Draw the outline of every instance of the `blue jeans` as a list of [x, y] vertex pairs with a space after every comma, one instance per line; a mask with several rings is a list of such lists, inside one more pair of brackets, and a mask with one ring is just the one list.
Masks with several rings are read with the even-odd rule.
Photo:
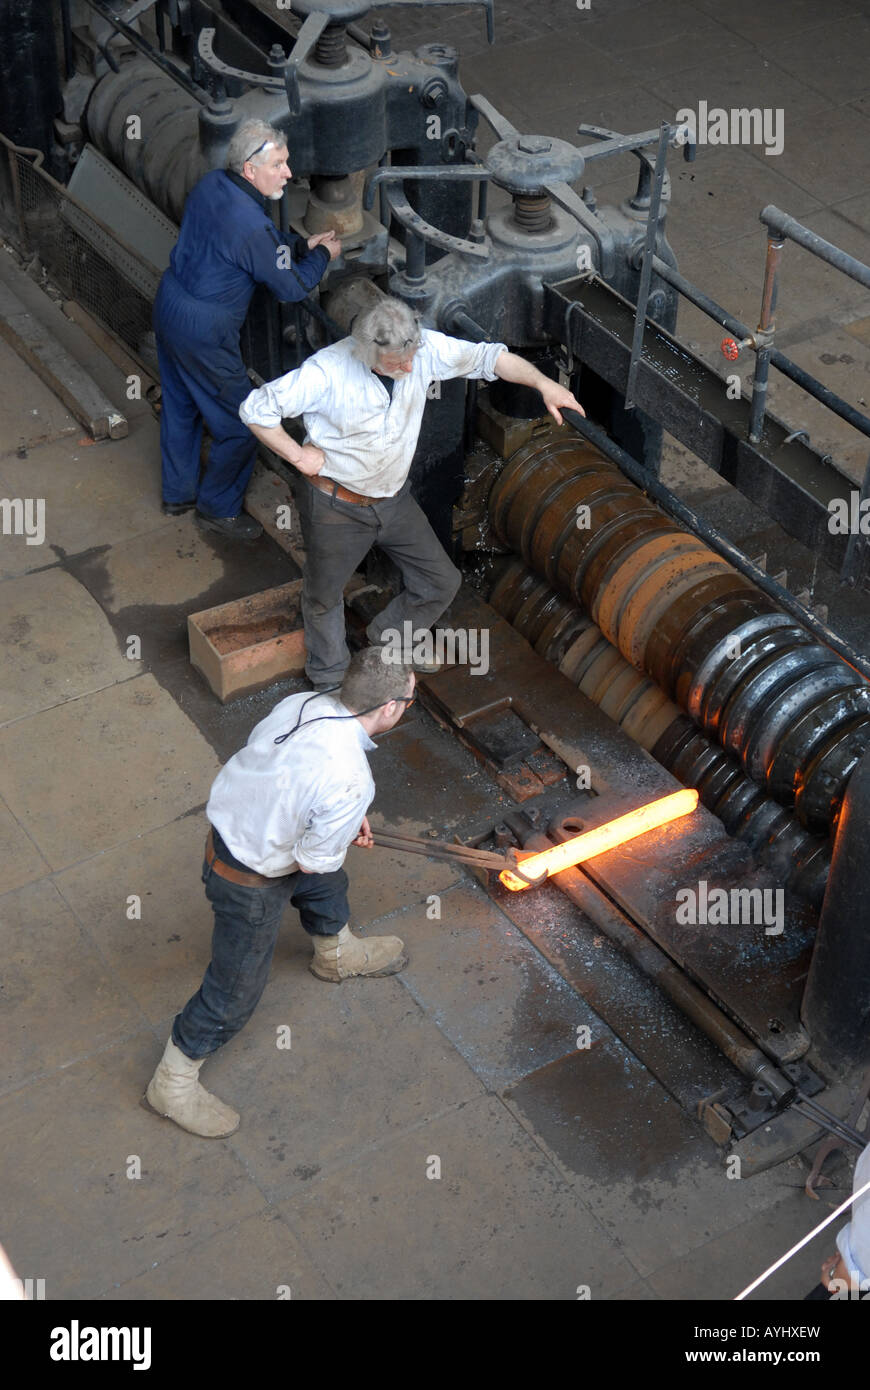
[[[298, 910], [303, 927], [310, 935], [337, 935], [348, 920], [347, 876], [343, 868], [329, 873], [304, 873], [299, 871], [277, 878], [265, 886], [245, 887], [222, 878], [204, 861], [202, 879], [215, 916], [211, 959], [200, 987], [172, 1022], [172, 1042], [194, 1061], [211, 1054], [237, 1034], [250, 1018], [266, 986], [281, 919], [288, 901]], [[218, 859], [238, 869], [248, 868], [232, 856], [215, 829], [214, 844]]]

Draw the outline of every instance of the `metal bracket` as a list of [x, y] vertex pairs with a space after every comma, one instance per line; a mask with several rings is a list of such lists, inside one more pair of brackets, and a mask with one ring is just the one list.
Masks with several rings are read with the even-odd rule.
[[668, 123], [662, 123], [653, 177], [647, 222], [640, 282], [636, 307], [634, 331], [625, 397], [625, 410], [634, 409], [634, 392], [639, 362], [642, 352], [652, 272], [652, 263], [659, 231], [660, 209], [668, 146], [672, 128]]

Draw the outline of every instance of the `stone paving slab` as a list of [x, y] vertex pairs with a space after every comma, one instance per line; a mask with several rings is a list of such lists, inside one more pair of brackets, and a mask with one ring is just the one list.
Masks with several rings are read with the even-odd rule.
[[802, 34], [805, 42], [812, 42], [805, 31], [819, 29], [848, 16], [861, 13], [859, 0], [825, 0], [824, 6], [820, 6], [817, 0], [788, 0], [784, 3], [759, 8], [755, 0], [730, 0], [726, 9], [719, 0], [692, 0], [695, 7], [711, 15], [726, 27], [755, 43], [781, 40], [786, 33], [791, 37]]
[[[807, 1198], [803, 1190], [804, 1173], [792, 1163], [783, 1187], [793, 1186], [779, 1202], [697, 1248], [660, 1265], [647, 1276], [650, 1287], [661, 1299], [731, 1300], [829, 1214], [846, 1197], [846, 1192], [825, 1193], [817, 1203]], [[817, 1282], [822, 1260], [835, 1249], [836, 1234], [848, 1219], [845, 1215], [812, 1240], [746, 1299], [750, 1302], [777, 1300], [800, 1301]]]
[[[20, 1278], [45, 1278], [47, 1299], [89, 1299], [241, 1221], [263, 1209], [263, 1195], [223, 1140], [205, 1141], [142, 1109], [138, 1101], [162, 1051], [149, 1031], [78, 1062], [55, 1075], [0, 1100], [0, 1182], [4, 1194], [3, 1245]], [[128, 1177], [138, 1159], [142, 1177]]]
[[[600, 49], [568, 29], [555, 47], [551, 34], [501, 49], [497, 47], [464, 62], [462, 70], [466, 90], [483, 93], [498, 106], [498, 94], [502, 91], [512, 92], [537, 126], [545, 126], [548, 113], [553, 103], [553, 92], [559, 89], [562, 106], [576, 93], [586, 101], [603, 92], [611, 92], [630, 85], [634, 79], [630, 70], [622, 60], [606, 56]], [[534, 133], [545, 133], [537, 128]]]
[[72, 1061], [143, 1027], [142, 1015], [83, 932], [50, 880], [43, 879], [0, 898], [0, 954], [2, 958], [2, 1010], [0, 1016], [0, 1088], [6, 1090], [40, 1074], [64, 1068]]
[[195, 727], [149, 674], [40, 713], [0, 731], [0, 793], [53, 869], [59, 869], [162, 825], [186, 809], [202, 803], [218, 770], [217, 760]]
[[141, 638], [143, 660], [150, 665], [190, 656], [186, 615], [287, 582], [295, 576], [295, 568], [275, 546], [263, 538], [249, 546], [199, 529], [190, 512], [179, 518], [168, 518], [164, 527], [82, 556], [71, 562], [70, 569], [104, 608], [122, 640], [131, 632]]
[[100, 1299], [124, 1301], [248, 1300], [277, 1301], [333, 1300], [335, 1295], [312, 1259], [277, 1211], [267, 1209], [160, 1263], [154, 1268], [100, 1294]]
[[634, 77], [642, 81], [649, 74], [660, 76], [681, 72], [720, 57], [724, 60], [749, 52], [750, 44], [734, 31], [690, 5], [673, 0], [655, 0], [638, 10], [599, 20], [585, 31], [584, 37], [600, 51], [620, 60]]
[[[588, 1285], [594, 1299], [633, 1282], [632, 1265], [565, 1184], [547, 1158], [494, 1097], [485, 1096], [378, 1147], [363, 1162], [314, 1179], [308, 1191], [281, 1206], [282, 1213], [309, 1249], [316, 1249], [318, 1262], [340, 1298], [358, 1300], [576, 1300], [578, 1285]], [[436, 1158], [440, 1163], [440, 1178], [427, 1178]]]
[[767, 156], [763, 147], [749, 146], [748, 151], [753, 157], [775, 165], [778, 171], [827, 205], [867, 191], [866, 153], [870, 137], [870, 120], [847, 106], [833, 105], [823, 111], [810, 113], [799, 108], [787, 111], [783, 124], [783, 150], [778, 156]]
[[0, 800], [0, 896], [39, 878], [49, 872], [49, 867], [33, 843], [18, 823], [6, 804]]
[[[481, 1094], [482, 1085], [432, 1020], [409, 997], [396, 977], [348, 980], [337, 986], [318, 980], [306, 969], [312, 951], [302, 932], [285, 935], [276, 952], [271, 979], [253, 1017], [244, 1030], [206, 1064], [202, 1082], [243, 1115], [240, 1130], [227, 1141], [271, 1203], [302, 1189], [319, 1172], [350, 1162], [354, 1172], [365, 1165], [370, 1148]], [[290, 1048], [277, 1046], [287, 1036], [288, 1027]]]
[[440, 920], [429, 920], [426, 909], [410, 909], [390, 923], [409, 949], [410, 961], [401, 977], [406, 987], [490, 1089], [499, 1089], [576, 1048], [578, 1026], [588, 1026], [597, 1037], [607, 1030], [586, 1003], [498, 909], [477, 885], [468, 883], [440, 896]]
[[[88, 938], [146, 1018], [155, 1025], [181, 1008], [188, 997], [198, 988], [209, 957], [214, 916], [200, 879], [207, 822], [203, 813], [177, 819], [56, 875], [55, 886], [81, 923]], [[127, 904], [131, 894], [139, 898], [139, 904]], [[142, 916], [129, 918], [127, 913], [138, 909]]]
[[141, 672], [141, 663], [124, 657], [100, 607], [80, 584], [64, 571], [55, 568], [7, 581], [2, 588], [2, 615], [0, 621], [0, 659], [4, 668], [0, 693], [0, 724], [44, 710], [112, 684], [130, 679]]
[[638, 1273], [646, 1277], [661, 1264], [663, 1251], [671, 1257], [693, 1249], [776, 1202], [790, 1180], [784, 1167], [754, 1176], [751, 1182], [727, 1179], [724, 1155], [617, 1040], [600, 1042], [594, 1039], [589, 1050], [579, 1050], [524, 1079], [506, 1092], [505, 1099], [552, 1153], [574, 1183], [578, 1195], [608, 1231], [617, 1237]]
[[[768, 56], [756, 50], [744, 49], [736, 53], [709, 56], [706, 61], [680, 71], [666, 74], [655, 69], [639, 78], [645, 87], [677, 109], [687, 107], [698, 111], [700, 101], [706, 101], [708, 111], [716, 107], [729, 111], [733, 109], [762, 107], [783, 109], [787, 126], [789, 114], [794, 111], [814, 112], [828, 108], [837, 98], [828, 96], [811, 83], [807, 84]], [[707, 145], [699, 147], [696, 164], [719, 147]], [[775, 165], [775, 157], [765, 157], [768, 163]]]
[[760, 42], [759, 48], [775, 65], [788, 71], [809, 88], [819, 91], [836, 103], [843, 103], [865, 94], [867, 89], [867, 54], [870, 47], [870, 24], [865, 13], [831, 21], [827, 21], [823, 27], [812, 34], [811, 43], [804, 34], [792, 34], [787, 31]]
[[4, 484], [15, 496], [45, 499], [45, 545], [19, 547], [0, 561], [0, 577], [53, 564], [60, 557], [77, 554], [99, 543], [103, 548], [149, 532], [151, 536], [172, 528], [173, 520], [160, 513], [159, 450], [156, 422], [149, 418], [135, 422], [132, 435], [124, 440], [95, 442], [89, 438], [53, 441], [29, 452], [27, 458], [7, 457], [2, 464]]
[[[398, 853], [379, 846], [369, 849], [351, 846], [344, 865], [350, 880], [351, 925], [355, 928], [412, 905], [426, 904], [431, 895], [439, 894], [464, 879], [464, 871], [448, 862], [428, 859], [422, 855]], [[427, 827], [418, 823], [413, 830], [403, 821], [401, 833], [421, 835]], [[392, 829], [400, 828], [390, 821]]]

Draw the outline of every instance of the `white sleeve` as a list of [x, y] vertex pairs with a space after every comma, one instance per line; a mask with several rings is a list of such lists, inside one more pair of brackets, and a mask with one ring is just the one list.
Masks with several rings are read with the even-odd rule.
[[301, 416], [324, 400], [328, 386], [327, 376], [322, 366], [311, 358], [299, 368], [252, 391], [239, 407], [239, 414], [244, 424], [270, 428], [280, 425], [283, 419]]
[[308, 872], [328, 873], [341, 868], [348, 848], [358, 834], [374, 794], [374, 789], [368, 778], [355, 777], [348, 781], [338, 795], [334, 792], [325, 800], [316, 805], [308, 817], [303, 835], [289, 850], [300, 867]]
[[461, 377], [492, 381], [496, 379], [495, 364], [502, 353], [509, 351], [503, 343], [473, 343], [467, 340], [451, 337], [432, 330], [424, 330], [424, 347], [427, 355], [425, 364], [431, 380], [446, 380]]

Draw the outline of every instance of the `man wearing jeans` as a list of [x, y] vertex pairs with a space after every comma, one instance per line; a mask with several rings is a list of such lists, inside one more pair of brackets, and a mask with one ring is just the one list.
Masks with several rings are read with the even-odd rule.
[[337, 697], [309, 693], [287, 697], [253, 730], [245, 747], [228, 762], [214, 782], [205, 814], [211, 823], [202, 875], [215, 918], [211, 960], [199, 989], [176, 1017], [163, 1056], [145, 1093], [144, 1105], [201, 1137], [225, 1137], [239, 1128], [240, 1116], [199, 1084], [198, 1073], [204, 1059], [237, 1034], [252, 1015], [266, 985], [281, 918], [288, 901], [296, 908], [315, 949], [309, 969], [321, 980], [338, 983], [351, 976], [382, 976], [399, 972], [406, 963], [403, 941], [395, 936], [358, 938], [348, 928], [347, 876], [342, 866], [349, 844], [373, 845], [366, 813], [376, 791], [365, 753], [375, 747], [371, 736], [393, 728], [414, 698], [414, 674], [406, 665], [383, 663], [379, 648], [356, 653]]
[[[255, 435], [304, 475], [296, 492], [306, 553], [302, 600], [307, 656], [306, 671], [315, 690], [337, 687], [348, 663], [343, 604], [344, 586], [374, 543], [399, 566], [405, 587], [367, 627], [368, 641], [379, 644], [387, 630], [425, 630], [440, 617], [458, 589], [461, 578], [411, 494], [409, 474], [431, 383], [455, 378], [500, 379], [538, 389], [550, 414], [561, 425], [560, 406], [584, 412], [571, 393], [500, 343], [474, 343], [421, 328], [418, 317], [401, 300], [386, 298], [353, 323], [351, 336], [320, 350], [295, 370], [247, 395], [238, 412]], [[282, 429], [281, 419], [302, 415], [308, 436], [301, 447]]]

